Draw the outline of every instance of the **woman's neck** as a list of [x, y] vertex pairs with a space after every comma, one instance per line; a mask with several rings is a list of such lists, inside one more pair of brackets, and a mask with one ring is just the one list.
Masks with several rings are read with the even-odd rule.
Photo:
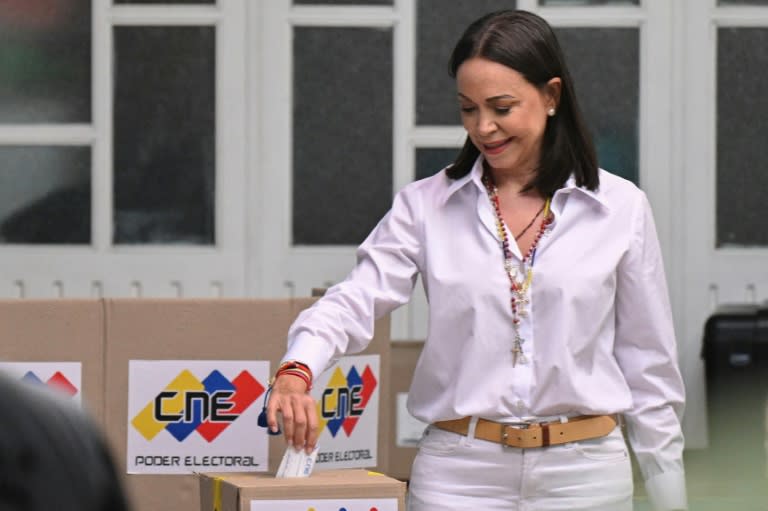
[[535, 171], [522, 171], [506, 169], [498, 169], [490, 167], [485, 163], [487, 169], [490, 173], [497, 189], [501, 194], [502, 190], [504, 194], [527, 195], [532, 192], [537, 195], [534, 190], [523, 191], [530, 183], [535, 176]]

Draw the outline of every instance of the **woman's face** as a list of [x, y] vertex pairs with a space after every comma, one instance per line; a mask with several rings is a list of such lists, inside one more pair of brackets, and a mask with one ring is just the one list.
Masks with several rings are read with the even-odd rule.
[[504, 65], [482, 58], [471, 58], [462, 63], [457, 72], [457, 87], [463, 125], [474, 145], [478, 148], [492, 168], [502, 171], [529, 173], [538, 167], [543, 136], [550, 108], [556, 108], [560, 89], [560, 78], [554, 78], [541, 90], [532, 85], [518, 72]]

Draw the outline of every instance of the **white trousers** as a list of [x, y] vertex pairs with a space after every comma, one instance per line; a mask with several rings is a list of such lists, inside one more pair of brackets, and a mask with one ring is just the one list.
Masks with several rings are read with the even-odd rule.
[[412, 468], [408, 497], [407, 511], [493, 511], [632, 511], [633, 483], [631, 464], [626, 444], [619, 428], [602, 438], [542, 448], [522, 449], [507, 447], [472, 437], [474, 427], [470, 429], [470, 436], [463, 436], [429, 426], [425, 432]]

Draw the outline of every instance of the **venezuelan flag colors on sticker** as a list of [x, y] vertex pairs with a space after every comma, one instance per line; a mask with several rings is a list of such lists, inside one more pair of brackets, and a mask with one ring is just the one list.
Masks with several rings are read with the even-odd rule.
[[133, 418], [132, 425], [148, 440], [152, 441], [159, 432], [165, 430], [178, 441], [182, 442], [195, 431], [208, 442], [214, 441], [218, 435], [240, 416], [266, 389], [248, 371], [242, 370], [231, 382], [216, 368], [201, 381], [186, 368]]
[[78, 362], [0, 362], [0, 371], [33, 385], [44, 386], [54, 391], [68, 396], [76, 402], [81, 404], [82, 363]]
[[335, 367], [318, 403], [319, 425], [321, 432], [325, 427], [334, 438], [342, 428], [347, 437], [351, 436], [358, 421], [364, 412], [378, 383], [377, 379], [370, 366], [366, 364], [361, 377], [358, 367], [353, 365], [345, 375], [340, 367]]
[[378, 355], [346, 356], [333, 367], [316, 378], [311, 395], [316, 401], [320, 432], [318, 456], [316, 462], [315, 469], [336, 468], [363, 468], [376, 466], [379, 415], [380, 359]]
[[129, 362], [128, 449], [127, 458], [128, 473], [161, 474], [188, 473], [199, 471], [267, 471], [267, 438], [263, 428], [258, 428], [257, 421], [269, 375], [269, 363], [265, 361], [134, 361]]

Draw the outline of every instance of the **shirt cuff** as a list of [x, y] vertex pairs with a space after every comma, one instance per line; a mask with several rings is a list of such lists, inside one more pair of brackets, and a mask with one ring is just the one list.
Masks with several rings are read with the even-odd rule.
[[685, 478], [684, 472], [663, 472], [650, 478], [645, 481], [645, 488], [654, 511], [688, 510], [687, 502]]
[[293, 343], [281, 361], [294, 360], [306, 364], [312, 372], [314, 380], [327, 368], [331, 355], [326, 345], [318, 339], [313, 339], [309, 338], [304, 342], [297, 342]]

